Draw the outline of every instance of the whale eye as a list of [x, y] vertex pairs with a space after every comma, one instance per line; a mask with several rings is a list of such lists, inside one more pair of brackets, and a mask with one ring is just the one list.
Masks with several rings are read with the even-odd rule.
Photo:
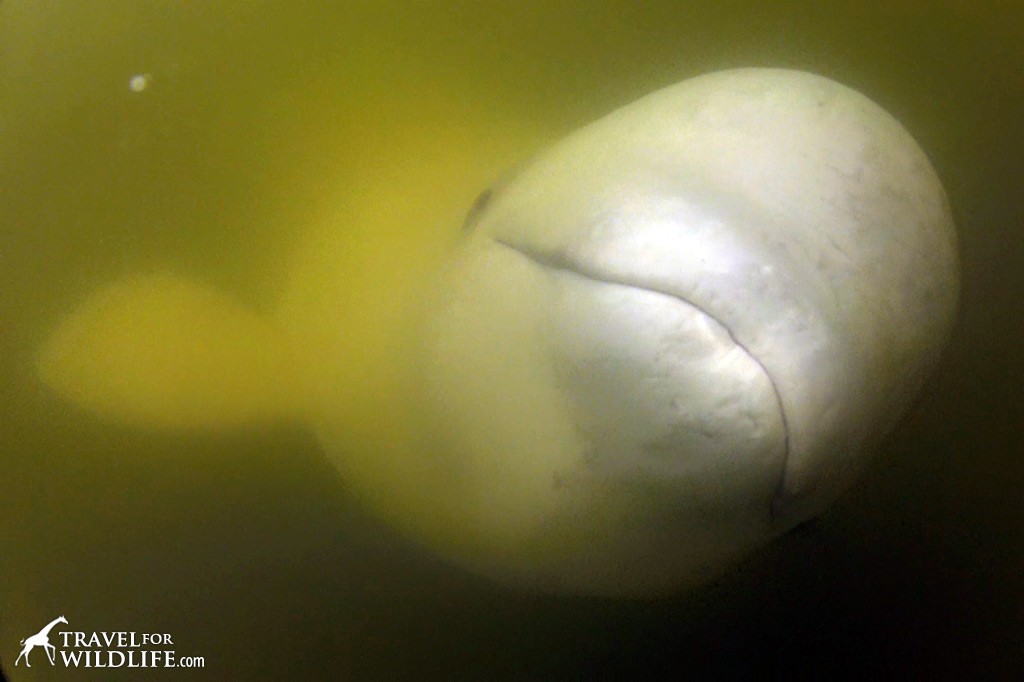
[[463, 232], [468, 233], [473, 229], [478, 221], [480, 216], [490, 203], [495, 193], [493, 187], [489, 187], [481, 192], [474, 201], [469, 209], [463, 222], [462, 228]]
[[520, 173], [523, 168], [528, 165], [532, 158], [527, 158], [526, 160], [515, 163], [503, 173], [488, 187], [478, 195], [468, 210], [462, 225], [463, 234], [468, 234], [476, 227], [485, 211], [490, 207], [496, 197], [503, 193], [506, 188]]

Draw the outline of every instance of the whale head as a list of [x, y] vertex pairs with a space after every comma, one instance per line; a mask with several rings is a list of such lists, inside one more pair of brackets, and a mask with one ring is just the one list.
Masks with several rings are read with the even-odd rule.
[[829, 79], [789, 70], [744, 69], [695, 78], [641, 99], [568, 137], [485, 192], [467, 218], [462, 245], [445, 271], [425, 339], [427, 383], [447, 447], [478, 471], [479, 509], [467, 510], [541, 552], [500, 553], [484, 570], [527, 583], [600, 592], [648, 593], [674, 585], [703, 582], [748, 551], [823, 511], [851, 484], [875, 444], [909, 402], [934, 364], [952, 324], [958, 289], [954, 228], [940, 182], [923, 152], [900, 124], [867, 98]]

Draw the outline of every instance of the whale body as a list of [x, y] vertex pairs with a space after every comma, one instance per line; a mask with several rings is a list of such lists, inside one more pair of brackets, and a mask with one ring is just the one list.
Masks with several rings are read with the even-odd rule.
[[[897, 121], [863, 95], [819, 75], [777, 69], [742, 69], [705, 75], [661, 90], [577, 131], [511, 171], [479, 196], [455, 241], [429, 273], [416, 255], [436, 248], [411, 248], [412, 257], [364, 270], [370, 292], [376, 277], [401, 279], [399, 303], [365, 297], [342, 311], [303, 305], [316, 297], [299, 285], [271, 317], [258, 316], [177, 276], [144, 276], [100, 292], [62, 323], [42, 355], [41, 375], [50, 386], [97, 411], [173, 427], [203, 428], [273, 415], [307, 422], [352, 493], [386, 522], [452, 562], [504, 582], [533, 589], [588, 594], [649, 595], [700, 585], [790, 528], [822, 513], [853, 482], [880, 438], [892, 427], [934, 367], [954, 320], [959, 286], [955, 229], [940, 181], [923, 151]], [[222, 377], [207, 392], [174, 380], [181, 369]], [[346, 320], [365, 315], [373, 335], [345, 334]], [[321, 319], [337, 317], [337, 333], [308, 333]], [[296, 281], [334, 251], [315, 250], [319, 257], [296, 268]], [[397, 228], [388, 249], [409, 249]], [[338, 364], [364, 352], [370, 360]]]

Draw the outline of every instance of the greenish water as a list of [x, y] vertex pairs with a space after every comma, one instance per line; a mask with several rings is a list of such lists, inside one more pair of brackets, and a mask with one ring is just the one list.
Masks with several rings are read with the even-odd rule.
[[[573, 678], [609, 672], [745, 676], [767, 672], [924, 672], [1011, 677], [1024, 671], [1024, 507], [1024, 414], [1021, 304], [1024, 283], [1024, 15], [1010, 4], [879, 2], [863, 3], [500, 2], [24, 3], [8, 0], [0, 5], [0, 629], [0, 660], [10, 676], [18, 640], [63, 612], [75, 627], [173, 632], [179, 653], [206, 656], [205, 671], [166, 673], [179, 679], [327, 679]], [[362, 517], [309, 433], [290, 422], [204, 434], [115, 425], [55, 396], [38, 382], [34, 361], [54, 326], [97, 286], [163, 267], [202, 280], [265, 312], [287, 287], [290, 253], [311, 231], [356, 230], [331, 214], [332, 204], [371, 206], [418, 190], [406, 174], [389, 181], [390, 160], [414, 148], [445, 167], [452, 156], [429, 145], [431, 136], [472, 149], [437, 199], [437, 229], [458, 230], [457, 212], [507, 164], [562, 134], [658, 87], [708, 71], [749, 64], [810, 69], [859, 89], [898, 117], [928, 152], [945, 184], [960, 227], [963, 280], [962, 313], [950, 349], [922, 397], [888, 440], [868, 476], [828, 514], [698, 595], [648, 602], [552, 598], [511, 592], [420, 555]], [[56, 679], [38, 652], [32, 669], [17, 668], [14, 680]], [[145, 88], [133, 92], [130, 79], [144, 73]]]

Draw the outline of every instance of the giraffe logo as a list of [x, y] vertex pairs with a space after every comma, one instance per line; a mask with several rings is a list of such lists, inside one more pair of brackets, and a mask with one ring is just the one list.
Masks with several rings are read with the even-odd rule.
[[24, 657], [25, 667], [31, 667], [28, 657], [33, 648], [40, 646], [44, 648], [50, 661], [51, 665], [55, 665], [55, 655], [56, 649], [49, 641], [49, 631], [58, 624], [68, 624], [66, 618], [62, 615], [45, 626], [37, 633], [25, 639], [21, 640], [22, 650], [15, 662], [16, 667]]

